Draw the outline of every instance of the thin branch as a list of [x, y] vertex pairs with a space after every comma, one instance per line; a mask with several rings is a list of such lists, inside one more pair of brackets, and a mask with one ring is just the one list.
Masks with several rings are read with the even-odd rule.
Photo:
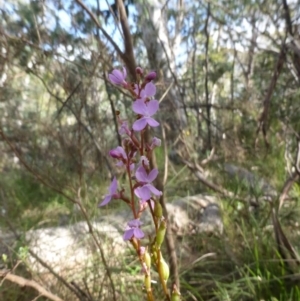
[[128, 62], [127, 65], [133, 79], [135, 80], [136, 78], [136, 74], [135, 70], [136, 66], [134, 54], [132, 36], [130, 30], [129, 23], [128, 25], [128, 20], [125, 9], [124, 2], [123, 0], [116, 0], [117, 6], [119, 11], [120, 21], [124, 37], [124, 42], [125, 54], [124, 52], [125, 57], [123, 58], [124, 62]]
[[30, 287], [36, 290], [40, 295], [45, 297], [53, 301], [64, 301], [64, 300], [55, 295], [48, 291], [39, 284], [33, 280], [29, 280], [19, 276], [10, 273], [10, 271], [4, 270], [0, 270], [0, 277], [5, 278], [2, 280], [9, 280], [9, 281], [17, 284], [21, 287], [26, 287], [24, 286]]
[[121, 23], [125, 40], [124, 39], [125, 47], [125, 53], [122, 52], [118, 45], [108, 33], [103, 28], [99, 22], [97, 18], [89, 8], [80, 0], [75, 0], [75, 1], [90, 17], [97, 27], [103, 34], [107, 40], [111, 43], [117, 53], [124, 62], [129, 71], [132, 78], [135, 79], [136, 77], [135, 70], [136, 64], [135, 62], [133, 49], [132, 44], [132, 40], [131, 42], [126, 39], [127, 36], [131, 41], [131, 38], [129, 26], [125, 25], [126, 21], [124, 19], [123, 20], [124, 16], [122, 8], [122, 5], [124, 10], [125, 16], [127, 19], [123, 1], [120, 1], [119, 10], [122, 15], [122, 22]]
[[[67, 104], [68, 102], [76, 92], [81, 85], [82, 83], [82, 81], [79, 81], [77, 85], [75, 87], [71, 92], [67, 98], [63, 103], [61, 107], [58, 111], [56, 115], [55, 119], [58, 118], [64, 108]], [[49, 93], [49, 90], [48, 91]]]
[[207, 10], [207, 17], [205, 21], [205, 23], [204, 32], [206, 37], [205, 48], [205, 60], [204, 64], [205, 68], [205, 81], [204, 86], [205, 84], [205, 90], [206, 108], [207, 120], [206, 118], [207, 128], [207, 144], [206, 148], [211, 149], [211, 108], [209, 105], [210, 103], [209, 99], [208, 80], [208, 74], [209, 54], [208, 56], [209, 48], [209, 41], [210, 39], [208, 30], [208, 26], [210, 15], [210, 3], [208, 3]]
[[282, 0], [285, 16], [287, 30], [291, 35], [292, 37], [293, 35], [292, 25], [291, 18], [289, 8], [289, 7], [286, 0]]
[[286, 55], [285, 54], [285, 47], [283, 43], [275, 68], [274, 69], [273, 75], [266, 94], [265, 98], [263, 102], [263, 111], [260, 116], [259, 120], [259, 124], [257, 129], [256, 132], [256, 138], [255, 145], [257, 145], [258, 141], [258, 136], [261, 130], [263, 135], [266, 147], [268, 148], [269, 144], [267, 140], [267, 127], [269, 111], [271, 103], [271, 98], [276, 86], [277, 81], [282, 70], [285, 60]]
[[288, 193], [292, 187], [292, 185], [299, 179], [299, 175], [296, 171], [296, 173], [292, 174], [292, 176], [288, 178], [286, 182], [285, 182], [281, 193], [279, 199], [279, 204], [278, 211], [280, 210], [282, 206], [288, 195]]
[[124, 54], [123, 53], [119, 47], [115, 42], [111, 36], [103, 29], [97, 18], [89, 8], [80, 0], [75, 0], [80, 7], [87, 13], [96, 25], [107, 39], [113, 46], [116, 51], [121, 58], [123, 58]]

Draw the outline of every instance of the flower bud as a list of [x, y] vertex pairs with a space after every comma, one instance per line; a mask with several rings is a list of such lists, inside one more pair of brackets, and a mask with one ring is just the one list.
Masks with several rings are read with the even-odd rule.
[[143, 73], [143, 69], [141, 67], [137, 67], [136, 70], [136, 74], [142, 75]]
[[155, 79], [156, 77], [156, 72], [154, 71], [152, 71], [148, 73], [145, 78], [146, 81], [150, 81]]
[[163, 213], [161, 204], [157, 201], [155, 203], [154, 212], [154, 216], [158, 218], [161, 218]]
[[159, 138], [155, 137], [153, 137], [150, 147], [151, 149], [155, 149], [153, 148], [161, 146], [161, 140]]
[[166, 221], [164, 220], [162, 220], [159, 227], [157, 231], [156, 239], [155, 241], [157, 248], [160, 248], [164, 240], [165, 235], [166, 231]]
[[167, 264], [161, 254], [160, 259], [160, 261], [158, 267], [158, 271], [160, 275], [162, 275], [163, 278], [166, 283], [169, 277], [169, 268], [168, 264]]

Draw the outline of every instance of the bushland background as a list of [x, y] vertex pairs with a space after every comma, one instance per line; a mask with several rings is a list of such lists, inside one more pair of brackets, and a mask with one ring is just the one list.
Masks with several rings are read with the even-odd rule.
[[[221, 235], [215, 233], [195, 235], [186, 240], [196, 259], [189, 265], [178, 257], [178, 269], [183, 300], [296, 300], [300, 299], [298, 256], [299, 247], [300, 103], [300, 1], [235, 0], [197, 1], [130, 0], [124, 1], [85, 0], [65, 1], [55, 0], [33, 1], [0, 1], [0, 219], [2, 251], [0, 292], [2, 300], [60, 300], [53, 297], [69, 300], [114, 300], [115, 296], [106, 286], [111, 285], [107, 275], [99, 275], [97, 266], [88, 275], [79, 275], [80, 280], [94, 275], [99, 276], [91, 289], [85, 280], [82, 285], [56, 274], [57, 284], [51, 286], [37, 275], [26, 259], [34, 254], [25, 238], [28, 231], [75, 224], [82, 221], [92, 228], [91, 220], [125, 209], [116, 202], [109, 208], [101, 211], [96, 207], [106, 192], [112, 175], [119, 173], [107, 152], [121, 143], [116, 121], [116, 112], [133, 121], [130, 96], [107, 81], [107, 75], [114, 68], [127, 68], [129, 80], [134, 80], [136, 65], [157, 73], [157, 98], [162, 101], [159, 119], [162, 126], [153, 133], [162, 139], [162, 147], [156, 151], [156, 162], [164, 178], [166, 203], [178, 198], [200, 194], [212, 195], [218, 199], [224, 230]], [[140, 273], [138, 264], [128, 253], [122, 260], [127, 272], [120, 286], [116, 284], [119, 300], [141, 300], [143, 293], [140, 282], [131, 280]], [[95, 252], [101, 265], [105, 267], [101, 240], [93, 229], [92, 239], [98, 241]], [[14, 234], [15, 242], [7, 247], [4, 237]], [[123, 272], [121, 268], [112, 270], [111, 274], [118, 276]], [[42, 288], [54, 295], [47, 297]], [[117, 282], [122, 277], [111, 279]]]

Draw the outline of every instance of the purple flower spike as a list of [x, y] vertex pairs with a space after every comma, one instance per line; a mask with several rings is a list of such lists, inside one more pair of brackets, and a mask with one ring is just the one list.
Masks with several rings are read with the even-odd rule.
[[135, 189], [134, 191], [137, 197], [141, 199], [143, 202], [149, 200], [151, 197], [151, 193], [152, 193], [157, 196], [163, 195], [162, 194], [162, 192], [158, 190], [151, 184], [156, 178], [158, 174], [158, 170], [154, 169], [148, 174], [143, 166], [140, 166], [136, 171], [135, 175], [137, 180], [142, 184], [144, 184], [142, 186]]
[[123, 238], [125, 241], [128, 240], [133, 239], [131, 238], [141, 239], [145, 236], [143, 232], [140, 228], [141, 224], [142, 224], [139, 219], [135, 219], [128, 222], [128, 226], [124, 233]]
[[155, 79], [156, 77], [156, 72], [154, 71], [150, 71], [152, 72], [149, 72], [145, 78], [147, 81], [150, 81]]
[[136, 131], [140, 131], [144, 129], [147, 125], [147, 124], [152, 127], [156, 127], [160, 124], [150, 116], [154, 115], [158, 110], [159, 108], [159, 103], [157, 100], [153, 100], [149, 101], [147, 105], [146, 105], [144, 101], [140, 99], [137, 99], [133, 104], [133, 111], [138, 114], [142, 115], [142, 117], [134, 122], [133, 126], [133, 130]]
[[127, 81], [126, 83], [125, 79], [127, 75], [127, 72], [124, 66], [123, 68], [123, 73], [115, 68], [110, 75], [109, 73], [109, 79], [113, 84], [118, 85], [127, 86]]
[[116, 177], [114, 177], [111, 183], [109, 188], [109, 192], [105, 197], [101, 204], [98, 205], [98, 207], [100, 207], [106, 205], [110, 202], [113, 197], [118, 196], [116, 195], [118, 183], [117, 182]]

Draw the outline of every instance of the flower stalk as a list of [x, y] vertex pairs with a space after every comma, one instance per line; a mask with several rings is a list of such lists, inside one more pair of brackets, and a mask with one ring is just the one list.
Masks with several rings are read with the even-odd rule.
[[[113, 199], [118, 199], [123, 201], [127, 204], [131, 210], [133, 219], [128, 221], [123, 237], [124, 241], [129, 241], [134, 248], [138, 257], [144, 277], [144, 286], [147, 296], [147, 301], [155, 301], [153, 294], [151, 276], [151, 269], [153, 265], [158, 272], [159, 277], [166, 299], [170, 301], [171, 297], [167, 286], [167, 282], [169, 277], [169, 267], [162, 255], [161, 251], [161, 247], [164, 241], [167, 225], [166, 221], [163, 215], [162, 207], [159, 202], [159, 198], [163, 193], [152, 184], [158, 175], [158, 170], [149, 166], [152, 153], [155, 148], [160, 146], [161, 142], [157, 137], [153, 137], [152, 141], [146, 137], [149, 128], [159, 127], [159, 123], [154, 116], [159, 111], [159, 103], [155, 98], [156, 88], [153, 82], [157, 74], [153, 71], [144, 76], [142, 68], [136, 67], [137, 83], [130, 83], [126, 82], [127, 72], [124, 67], [122, 72], [116, 69], [108, 76], [111, 83], [122, 87], [128, 90], [133, 97], [132, 110], [136, 114], [136, 118], [131, 127], [128, 126], [128, 122], [121, 119], [119, 111], [116, 117], [119, 124], [119, 134], [123, 137], [122, 144], [109, 152], [110, 156], [117, 161], [116, 167], [124, 168], [128, 176], [129, 198], [126, 194], [126, 190], [118, 191], [118, 184], [115, 176], [110, 185], [108, 193], [98, 207], [106, 206]], [[142, 229], [143, 222], [142, 222], [144, 210], [150, 210], [153, 221], [155, 233], [155, 238], [146, 248], [143, 240], [145, 235]], [[172, 292], [172, 300], [180, 300], [180, 294], [178, 290]]]

